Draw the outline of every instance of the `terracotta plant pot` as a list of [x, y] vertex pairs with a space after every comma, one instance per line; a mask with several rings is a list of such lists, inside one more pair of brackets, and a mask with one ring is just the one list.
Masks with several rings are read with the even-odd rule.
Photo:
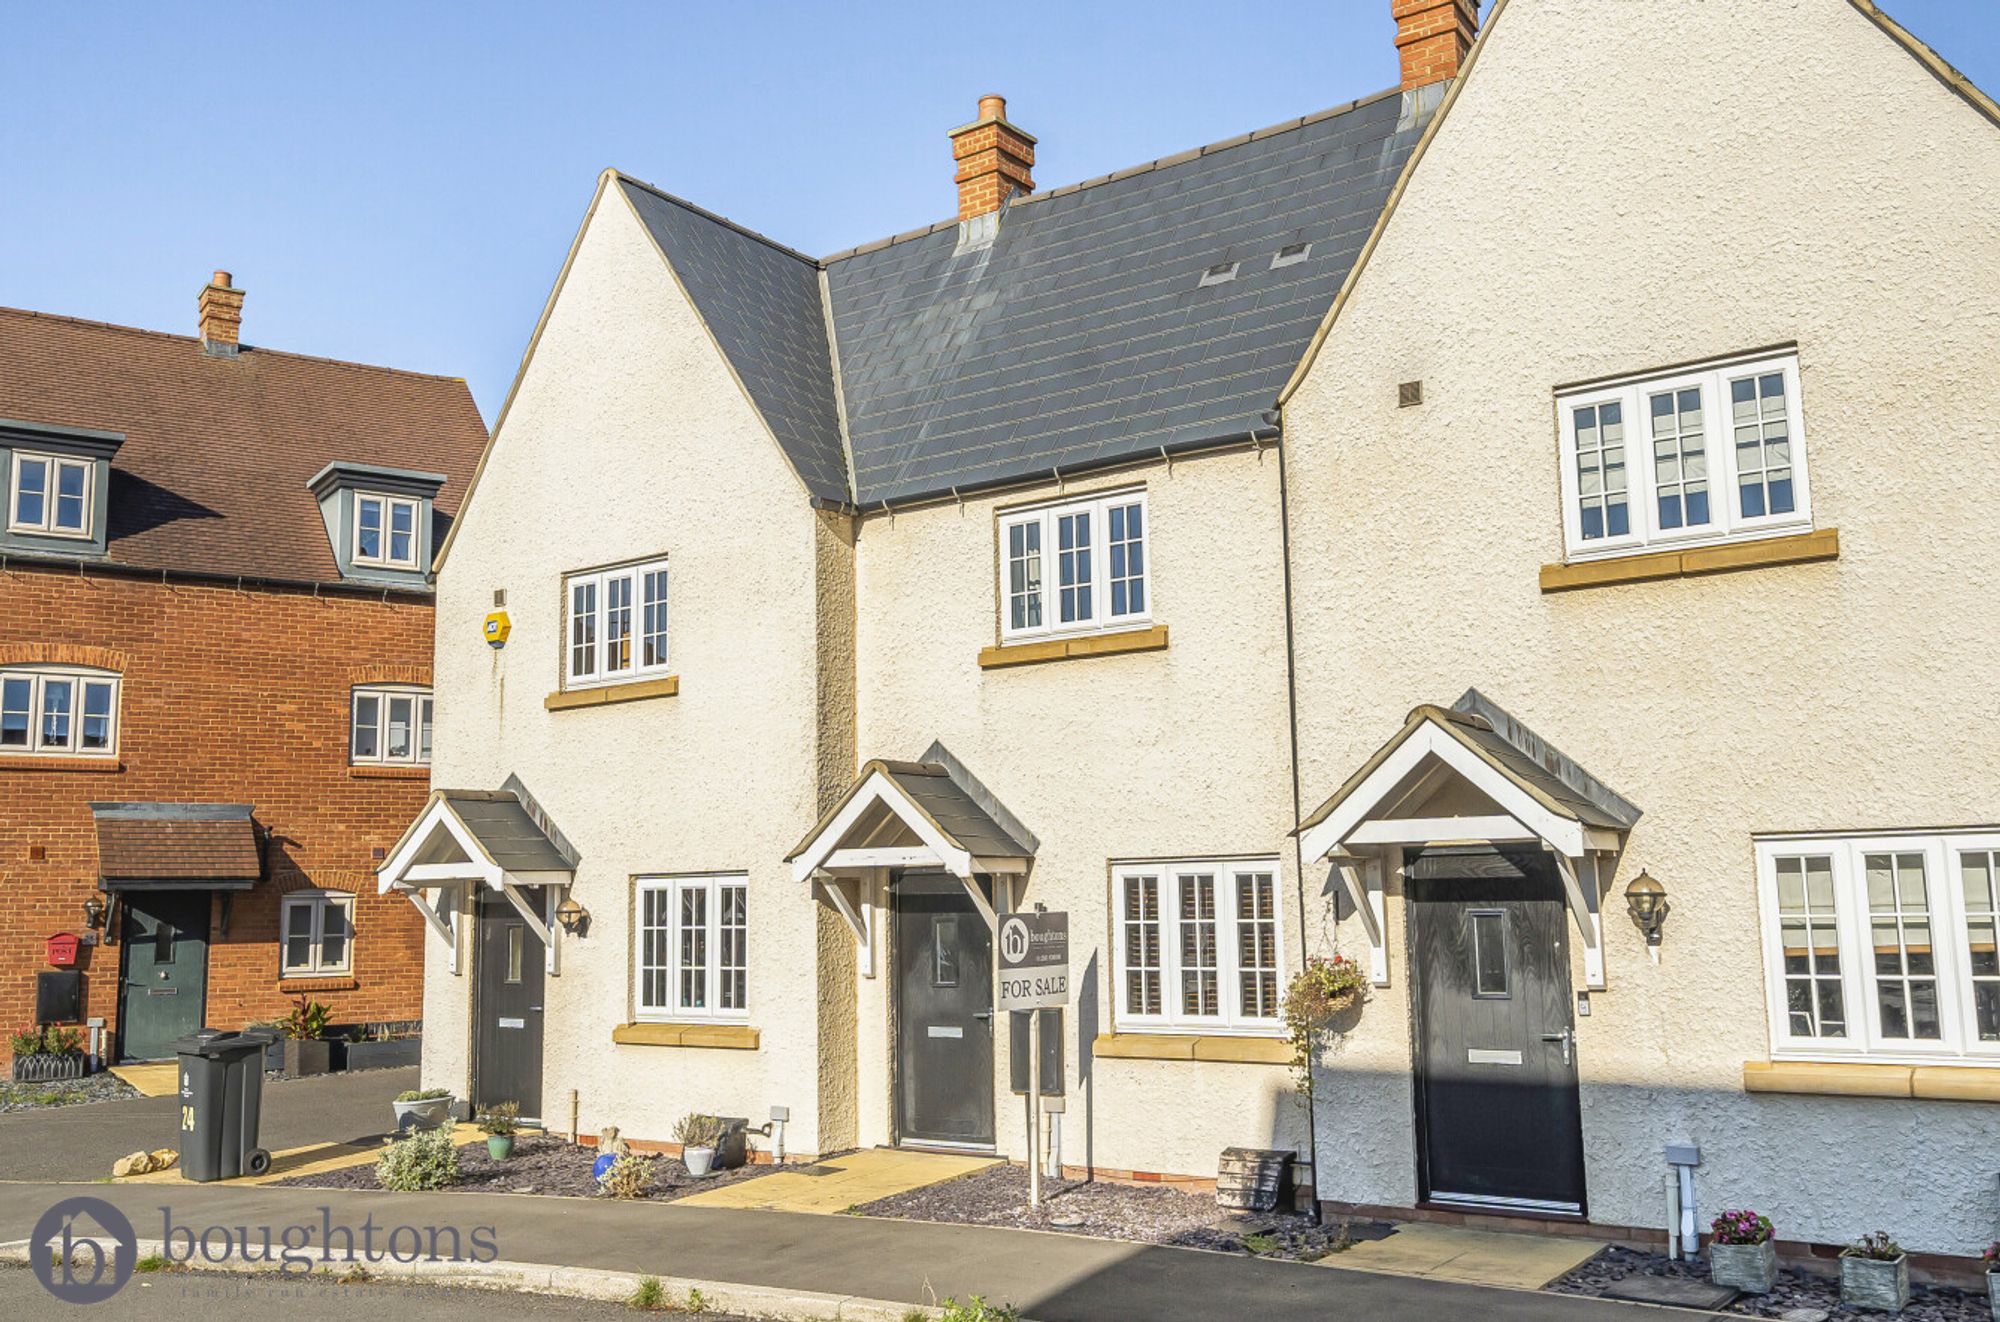
[[1907, 1255], [1891, 1260], [1883, 1260], [1844, 1255], [1840, 1259], [1840, 1294], [1842, 1303], [1848, 1307], [1893, 1313], [1901, 1310], [1908, 1302], [1910, 1286]]
[[714, 1147], [684, 1147], [682, 1158], [683, 1162], [691, 1176], [704, 1177], [711, 1172], [716, 1152]]
[[1730, 1287], [1746, 1293], [1763, 1294], [1771, 1291], [1775, 1283], [1777, 1264], [1774, 1242], [1768, 1240], [1756, 1245], [1711, 1244], [1709, 1248], [1711, 1279], [1716, 1285]]
[[487, 1135], [486, 1144], [490, 1158], [496, 1161], [504, 1161], [511, 1157], [516, 1137], [512, 1135]]

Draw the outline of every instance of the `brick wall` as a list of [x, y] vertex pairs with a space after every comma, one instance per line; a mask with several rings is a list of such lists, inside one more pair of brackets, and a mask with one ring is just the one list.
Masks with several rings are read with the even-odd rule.
[[[91, 801], [251, 802], [265, 845], [265, 881], [233, 898], [224, 935], [219, 898], [212, 903], [206, 1022], [225, 1029], [283, 1014], [296, 987], [327, 1003], [336, 1023], [415, 1018], [421, 1014], [423, 920], [404, 899], [375, 895], [373, 850], [392, 846], [427, 798], [428, 769], [350, 768], [347, 753], [349, 689], [362, 681], [429, 683], [433, 609], [428, 602], [101, 577], [13, 565], [0, 570], [0, 665], [42, 661], [111, 666], [123, 672], [118, 758], [95, 766], [22, 755], [0, 756], [0, 1026], [11, 1028], [33, 1020], [35, 972], [46, 969], [44, 938], [54, 932], [84, 932], [83, 902], [98, 891]], [[279, 978], [279, 900], [284, 891], [315, 886], [356, 892], [353, 976], [307, 983]], [[120, 946], [100, 945], [82, 955], [88, 1014], [116, 1025]]]

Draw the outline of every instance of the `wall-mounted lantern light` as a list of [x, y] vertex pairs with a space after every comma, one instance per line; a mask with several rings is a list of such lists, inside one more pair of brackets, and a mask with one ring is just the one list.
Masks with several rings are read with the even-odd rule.
[[102, 899], [92, 896], [85, 901], [83, 906], [86, 924], [91, 930], [98, 930], [103, 927], [106, 916], [106, 907]]
[[573, 936], [583, 936], [587, 930], [589, 923], [589, 913], [573, 896], [566, 895], [556, 909], [556, 918], [565, 932]]
[[1657, 948], [1661, 945], [1663, 925], [1671, 909], [1665, 888], [1644, 870], [1627, 885], [1625, 893], [1631, 918], [1644, 936], [1649, 948], [1657, 960]]

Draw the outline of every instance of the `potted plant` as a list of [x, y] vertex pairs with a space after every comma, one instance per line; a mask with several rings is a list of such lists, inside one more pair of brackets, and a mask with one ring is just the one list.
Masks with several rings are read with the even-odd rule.
[[1995, 1321], [2000, 1322], [2000, 1241], [1994, 1241], [1984, 1252], [1981, 1259], [1986, 1275], [1989, 1304]]
[[496, 1161], [505, 1161], [511, 1156], [514, 1146], [520, 1106], [514, 1100], [496, 1103], [481, 1113], [477, 1125], [485, 1135], [489, 1156]]
[[690, 1113], [677, 1122], [674, 1131], [675, 1140], [682, 1146], [682, 1161], [691, 1176], [704, 1178], [711, 1172], [722, 1131], [721, 1123], [715, 1116], [701, 1113]]
[[1767, 1218], [1749, 1209], [1724, 1210], [1712, 1220], [1709, 1256], [1712, 1282], [1752, 1294], [1770, 1293], [1775, 1283], [1777, 1267], [1772, 1224]]
[[331, 1067], [332, 1043], [325, 1037], [331, 1013], [323, 1003], [308, 1000], [302, 993], [296, 998], [293, 1010], [276, 1025], [284, 1040], [284, 1072], [287, 1077], [294, 1078], [328, 1073]]
[[1900, 1311], [1909, 1301], [1909, 1276], [1907, 1255], [1886, 1232], [1878, 1231], [1863, 1236], [1843, 1251], [1840, 1257], [1840, 1295], [1843, 1306], [1889, 1312]]
[[12, 1079], [18, 1082], [48, 1082], [83, 1078], [87, 1072], [87, 1059], [81, 1049], [82, 1035], [78, 1029], [28, 1025], [9, 1035], [12, 1054]]
[[1312, 1063], [1320, 1037], [1339, 1016], [1359, 1001], [1368, 982], [1356, 962], [1339, 954], [1328, 957], [1312, 957], [1302, 971], [1293, 976], [1287, 988], [1283, 1004], [1284, 1015], [1292, 1046], [1292, 1067], [1300, 1095], [1310, 1101], [1313, 1085]]
[[454, 1097], [449, 1089], [436, 1088], [411, 1090], [399, 1094], [392, 1103], [396, 1123], [395, 1128], [399, 1132], [407, 1128], [430, 1129], [445, 1125]]

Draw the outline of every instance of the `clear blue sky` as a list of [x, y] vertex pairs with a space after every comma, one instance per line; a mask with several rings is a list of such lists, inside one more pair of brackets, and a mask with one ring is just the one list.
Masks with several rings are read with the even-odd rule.
[[[837, 4], [696, 1], [612, 4], [167, 3], [31, 5], [13, 0], [0, 41], [0, 304], [191, 333], [196, 292], [213, 268], [231, 269], [248, 292], [244, 337], [249, 343], [467, 377], [490, 423], [602, 168], [615, 165], [812, 254], [828, 252], [949, 216], [955, 207], [946, 130], [972, 118], [979, 93], [1005, 93], [1014, 119], [1040, 139], [1035, 177], [1045, 187], [1075, 181], [1378, 91], [1396, 81], [1388, 0], [1069, 0], [1015, 0], [993, 7], [883, 0]], [[1985, 88], [2000, 91], [2000, 5], [1993, 0], [1884, 0], [1884, 6]]]

